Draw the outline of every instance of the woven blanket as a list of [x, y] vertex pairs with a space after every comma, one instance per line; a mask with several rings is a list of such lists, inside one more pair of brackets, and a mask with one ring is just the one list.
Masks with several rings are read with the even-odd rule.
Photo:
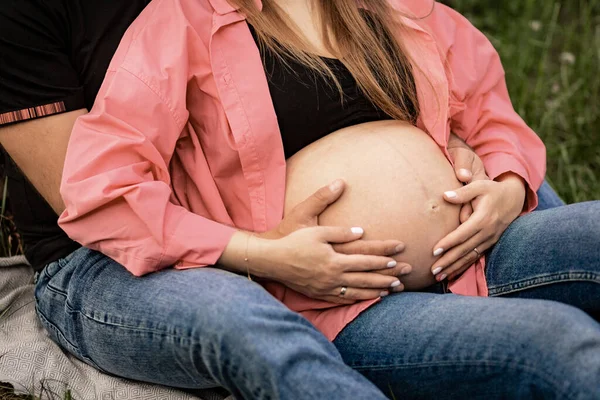
[[0, 381], [12, 385], [17, 393], [30, 393], [43, 398], [62, 398], [68, 389], [73, 399], [82, 400], [92, 399], [195, 400], [223, 400], [224, 394], [214, 391], [199, 391], [191, 394], [174, 389], [156, 385], [140, 383], [114, 377], [102, 373], [64, 352], [48, 338], [35, 313], [33, 290], [33, 272], [23, 258], [0, 259]]

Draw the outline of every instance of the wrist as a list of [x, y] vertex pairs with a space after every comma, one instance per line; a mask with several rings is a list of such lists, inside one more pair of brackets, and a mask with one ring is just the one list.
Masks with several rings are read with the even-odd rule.
[[515, 173], [511, 172], [507, 172], [500, 175], [493, 180], [503, 184], [504, 187], [512, 193], [514, 194], [515, 198], [520, 201], [521, 208], [525, 207], [526, 193], [526, 183], [524, 179], [520, 176]]
[[268, 231], [254, 234], [254, 236], [263, 239], [268, 239], [272, 240], [279, 239], [284, 236], [276, 229], [275, 229]]
[[230, 271], [243, 274], [247, 274], [262, 278], [269, 278], [274, 265], [275, 265], [274, 255], [278, 253], [274, 249], [276, 240], [266, 238], [261, 234], [255, 234], [251, 232], [237, 231], [232, 237], [218, 261], [218, 264]]

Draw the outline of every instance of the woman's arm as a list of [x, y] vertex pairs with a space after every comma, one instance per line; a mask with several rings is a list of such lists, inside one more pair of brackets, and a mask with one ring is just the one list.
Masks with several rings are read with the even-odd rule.
[[474, 182], [452, 193], [453, 197], [445, 195], [447, 201], [457, 204], [473, 204], [474, 212], [465, 222], [461, 216], [462, 225], [437, 243], [433, 250], [435, 254], [444, 254], [432, 267], [432, 271], [440, 279], [456, 277], [477, 260], [479, 253], [483, 253], [495, 243], [506, 228], [520, 213], [531, 211], [537, 206], [537, 190], [541, 185], [545, 172], [545, 148], [542, 142], [513, 109], [509, 96], [500, 59], [489, 40], [464, 17], [447, 6], [437, 3], [433, 12], [425, 21], [434, 34], [439, 47], [445, 56], [446, 72], [450, 91], [451, 129], [471, 146], [482, 160], [487, 174], [493, 181]]
[[[233, 271], [245, 273], [247, 268], [254, 274], [297, 286], [302, 293], [319, 299], [339, 298], [340, 288], [347, 285], [348, 293], [341, 301], [378, 297], [382, 291], [401, 284], [396, 277], [370, 272], [397, 265], [392, 258], [380, 255], [342, 254], [336, 252], [331, 244], [351, 242], [360, 238], [363, 233], [344, 228], [317, 227], [301, 229], [279, 239], [253, 238], [231, 226], [225, 225], [191, 212], [172, 201], [170, 165], [180, 135], [188, 121], [187, 92], [190, 60], [208, 56], [206, 42], [186, 28], [184, 10], [177, 7], [176, 1], [164, 1], [150, 4], [127, 32], [116, 53], [91, 111], [76, 122], [69, 142], [60, 190], [66, 207], [59, 220], [61, 227], [74, 239], [115, 259], [135, 275], [141, 275], [174, 265], [201, 266], [220, 264]], [[196, 17], [210, 20], [211, 14], [196, 8]], [[205, 202], [222, 201], [206, 197]]]
[[61, 192], [66, 208], [59, 220], [61, 227], [76, 241], [107, 254], [124, 265], [134, 274], [142, 275], [181, 261], [198, 265], [211, 265], [215, 263], [236, 230], [192, 213], [170, 201], [171, 195], [169, 163], [185, 119], [167, 106], [159, 96], [144, 81], [120, 67], [109, 71], [91, 112], [76, 121], [70, 138], [62, 179]]
[[450, 89], [451, 100], [462, 110], [453, 116], [451, 122], [452, 130], [469, 144], [482, 159], [488, 176], [493, 180], [510, 171], [523, 178], [526, 184], [526, 203], [523, 208], [524, 212], [533, 210], [537, 204], [536, 190], [541, 186], [545, 173], [545, 148], [541, 140], [526, 124], [512, 107], [505, 81], [504, 71], [498, 54], [484, 34], [479, 31], [464, 17], [447, 6], [437, 3], [430, 24], [435, 29], [441, 45], [446, 51], [447, 73]]
[[[382, 291], [400, 283], [395, 277], [366, 272], [397, 266], [391, 257], [359, 254], [349, 255], [337, 253], [330, 243], [347, 243], [361, 238], [362, 232], [347, 228], [313, 227], [304, 228], [277, 239], [257, 237], [193, 213], [171, 202], [169, 165], [182, 125], [163, 99], [137, 77], [120, 67], [108, 74], [91, 112], [77, 120], [72, 132], [67, 153], [61, 188], [66, 208], [59, 220], [62, 228], [74, 239], [115, 259], [135, 275], [142, 275], [182, 262], [188, 265], [201, 266], [219, 264], [235, 272], [246, 272], [292, 285], [311, 297], [334, 301], [342, 285], [350, 288], [343, 301], [378, 297]], [[340, 185], [337, 197], [344, 191]]]

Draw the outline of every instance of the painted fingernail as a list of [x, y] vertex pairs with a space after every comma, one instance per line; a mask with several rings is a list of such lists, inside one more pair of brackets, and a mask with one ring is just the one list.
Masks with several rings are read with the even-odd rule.
[[436, 278], [438, 282], [440, 282], [446, 278], [447, 276], [446, 274], [442, 274], [440, 275]]
[[402, 274], [400, 275], [405, 275], [410, 273], [412, 271], [412, 267], [408, 266], [406, 266], [402, 268], [400, 272]]
[[395, 247], [395, 253], [397, 253], [401, 252], [405, 249], [405, 245], [403, 244], [401, 244]]
[[438, 248], [433, 252], [433, 256], [437, 256], [436, 257], [440, 255], [444, 252], [444, 249], [442, 248]]
[[384, 297], [389, 295], [389, 292], [385, 291], [384, 291], [380, 293], [380, 297]]
[[331, 191], [335, 192], [339, 190], [342, 186], [342, 181], [338, 179], [331, 183], [329, 187]]
[[442, 271], [442, 268], [440, 267], [436, 267], [438, 268], [435, 268], [432, 272], [434, 276], [438, 274]]
[[456, 198], [457, 196], [456, 192], [452, 191], [446, 191], [448, 192], [444, 192], [444, 195], [448, 198]]
[[393, 260], [389, 262], [388, 262], [387, 266], [388, 268], [392, 268], [396, 266], [397, 264], [397, 262]]
[[464, 175], [470, 176], [471, 175], [471, 171], [470, 171], [466, 169], [462, 168], [458, 170], [460, 171], [459, 172]]
[[401, 284], [402, 283], [398, 280], [395, 281], [389, 286], [393, 288], [400, 286]]
[[364, 232], [364, 230], [362, 228], [358, 227], [352, 227], [351, 229], [352, 233], [357, 234], [363, 234]]
[[338, 179], [334, 180], [336, 181], [331, 182], [330, 186], [329, 184], [329, 189], [333, 192], [337, 192], [342, 186], [342, 181]]

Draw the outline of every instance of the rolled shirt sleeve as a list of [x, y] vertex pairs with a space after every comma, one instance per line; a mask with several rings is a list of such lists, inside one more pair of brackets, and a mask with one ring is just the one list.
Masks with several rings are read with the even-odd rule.
[[437, 3], [434, 18], [447, 20], [446, 26], [451, 25], [444, 33], [449, 37], [447, 44], [446, 69], [449, 83], [451, 108], [458, 110], [451, 117], [451, 129], [471, 146], [483, 161], [488, 176], [493, 180], [505, 172], [513, 172], [523, 178], [527, 185], [526, 202], [523, 212], [532, 211], [537, 205], [537, 191], [543, 182], [546, 166], [546, 153], [544, 144], [534, 131], [528, 127], [512, 106], [506, 84], [504, 71], [498, 54], [488, 39], [464, 17], [450, 8]]
[[109, 71], [91, 112], [77, 120], [69, 143], [61, 187], [66, 209], [60, 217], [59, 224], [73, 239], [86, 246], [104, 253], [123, 265], [132, 273], [139, 276], [180, 262], [186, 265], [202, 266], [215, 264], [227, 245], [235, 229], [191, 212], [171, 201], [172, 193], [169, 171], [169, 164], [181, 131], [188, 115], [170, 108], [148, 84], [124, 68]]

